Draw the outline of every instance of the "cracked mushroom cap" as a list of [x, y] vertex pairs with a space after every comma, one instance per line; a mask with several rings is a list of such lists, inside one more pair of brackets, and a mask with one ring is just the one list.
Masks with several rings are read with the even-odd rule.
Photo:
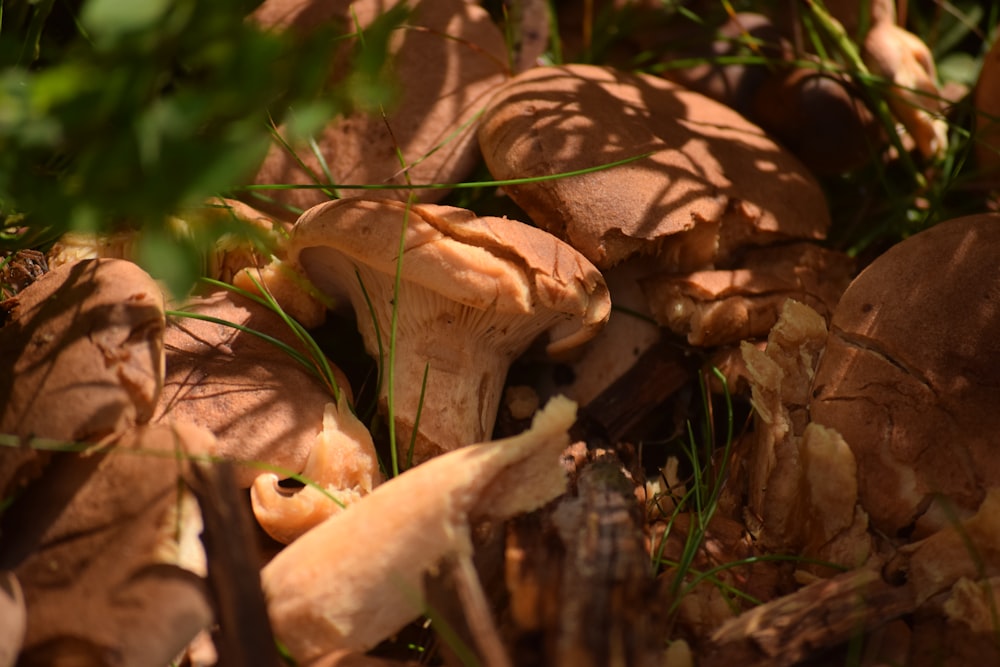
[[[547, 349], [552, 354], [564, 353], [588, 341], [602, 328], [611, 310], [606, 284], [597, 269], [579, 253], [546, 232], [513, 220], [479, 216], [465, 209], [434, 205], [411, 205], [389, 200], [342, 199], [312, 208], [296, 222], [288, 254], [319, 289], [328, 293], [349, 292], [369, 354], [379, 355], [378, 335], [387, 350], [401, 228], [406, 224], [396, 357], [397, 425], [409, 432], [416, 417], [425, 367], [427, 372], [426, 400], [421, 410], [416, 460], [491, 437], [501, 390], [510, 363], [543, 333], [550, 332]], [[359, 278], [364, 286], [381, 331], [377, 334]]]
[[809, 408], [813, 421], [838, 430], [852, 449], [858, 463], [860, 500], [874, 527], [891, 536], [904, 535], [915, 528], [914, 538], [947, 523], [947, 516], [933, 500], [940, 493], [961, 516], [978, 508], [987, 488], [1000, 484], [1000, 459], [997, 455], [997, 435], [1000, 431], [1000, 312], [1000, 275], [996, 270], [1000, 236], [1000, 216], [983, 214], [943, 222], [898, 244], [866, 268], [847, 289], [833, 315], [827, 344], [814, 377]]
[[740, 245], [763, 243], [783, 238], [822, 239], [830, 223], [825, 198], [817, 183], [798, 160], [735, 111], [711, 99], [660, 78], [589, 65], [532, 68], [508, 81], [490, 102], [479, 127], [479, 140], [488, 168], [497, 179], [549, 176], [651, 154], [620, 166], [569, 177], [505, 186], [505, 191], [540, 226], [570, 243], [602, 269], [637, 254], [657, 255], [667, 270], [687, 270], [706, 267]]

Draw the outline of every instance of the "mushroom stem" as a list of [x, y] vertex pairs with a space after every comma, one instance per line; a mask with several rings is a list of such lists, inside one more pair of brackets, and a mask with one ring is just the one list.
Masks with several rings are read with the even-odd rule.
[[[363, 338], [368, 352], [378, 360], [379, 354], [378, 339], [382, 342], [382, 381], [379, 398], [385, 415], [391, 393], [398, 454], [402, 462], [420, 462], [438, 454], [490, 438], [495, 424], [505, 378], [512, 361], [530, 345], [531, 341], [557, 320], [555, 316], [532, 323], [506, 321], [495, 312], [444, 301], [431, 290], [409, 282], [395, 300], [399, 326], [394, 341], [389, 339], [394, 306], [392, 297], [370, 301], [376, 322], [362, 314], [370, 311], [363, 295], [354, 292], [351, 296]], [[338, 261], [341, 271], [355, 272], [369, 294], [375, 281], [384, 281], [386, 277], [367, 267]], [[390, 344], [394, 344], [393, 369], [388, 368]], [[524, 327], [537, 328], [536, 332], [526, 331]]]

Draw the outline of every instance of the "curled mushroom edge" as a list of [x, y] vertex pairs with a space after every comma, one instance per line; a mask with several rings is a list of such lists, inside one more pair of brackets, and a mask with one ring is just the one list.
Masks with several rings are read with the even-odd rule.
[[280, 483], [282, 479], [276, 472], [265, 472], [255, 478], [250, 490], [252, 508], [259, 525], [275, 540], [288, 544], [314, 526], [360, 500], [383, 481], [373, 440], [368, 430], [352, 411], [346, 396], [342, 393], [338, 401], [325, 406], [322, 429], [317, 435], [300, 476], [307, 483], [299, 488], [283, 488]]

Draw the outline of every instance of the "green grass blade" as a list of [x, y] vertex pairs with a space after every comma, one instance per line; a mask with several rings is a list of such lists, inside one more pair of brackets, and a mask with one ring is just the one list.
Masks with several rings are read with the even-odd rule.
[[[410, 190], [465, 189], [488, 187], [500, 187], [527, 184], [576, 176], [583, 175], [628, 164], [652, 156], [656, 151], [650, 151], [638, 155], [591, 167], [548, 175], [509, 179], [453, 183], [401, 184], [340, 184], [336, 186], [342, 189], [363, 190]], [[240, 191], [253, 192], [263, 190], [320, 189], [329, 187], [333, 184], [253, 184], [240, 187]]]
[[309, 360], [297, 350], [280, 340], [269, 335], [249, 327], [226, 320], [222, 318], [195, 312], [180, 310], [167, 310], [166, 315], [170, 317], [196, 319], [226, 326], [257, 337], [277, 347], [302, 365], [319, 378], [322, 379], [321, 375]]
[[395, 393], [395, 366], [397, 343], [399, 303], [401, 288], [403, 260], [406, 244], [406, 237], [413, 200], [412, 195], [407, 201], [401, 227], [393, 289], [393, 298], [390, 328], [388, 372], [387, 377], [387, 403], [390, 450], [393, 477], [400, 473], [399, 463], [399, 457], [396, 446], [395, 409], [394, 401]]

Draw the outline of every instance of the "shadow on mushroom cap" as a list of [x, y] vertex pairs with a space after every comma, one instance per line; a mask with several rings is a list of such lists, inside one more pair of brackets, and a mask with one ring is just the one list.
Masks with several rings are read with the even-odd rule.
[[[325, 165], [303, 141], [295, 145], [296, 154], [275, 143], [255, 178], [257, 184], [326, 182], [325, 169], [331, 174], [333, 191], [341, 184], [457, 183], [474, 169], [478, 156], [474, 133], [476, 116], [492, 92], [507, 76], [507, 53], [502, 32], [483, 8], [463, 0], [419, 0], [407, 4], [412, 11], [407, 21], [391, 34], [389, 60], [397, 97], [384, 112], [359, 110], [332, 118], [316, 137]], [[367, 30], [398, 2], [334, 0], [265, 0], [250, 17], [262, 25], [304, 31], [339, 23], [342, 35], [354, 34], [356, 25]], [[267, 193], [277, 201], [303, 210], [327, 200], [328, 195], [319, 189], [291, 189]], [[422, 201], [436, 201], [447, 194], [447, 189], [388, 189], [367, 191], [369, 196], [404, 200], [412, 191]], [[357, 66], [348, 59], [358, 41], [346, 39], [331, 68], [335, 79]], [[340, 195], [361, 194], [359, 190], [339, 190]], [[400, 157], [406, 161], [408, 172], [400, 169]], [[277, 207], [274, 213], [288, 216], [288, 211]]]
[[[513, 78], [493, 97], [480, 125], [479, 140], [490, 172], [499, 179], [547, 176], [636, 157], [651, 151], [650, 156], [616, 167], [582, 175], [505, 187], [509, 195], [541, 226], [566, 240], [603, 269], [632, 255], [665, 253], [670, 243], [685, 245], [681, 235], [706, 222], [721, 225], [717, 231], [696, 239], [685, 251], [697, 251], [694, 266], [707, 264], [717, 254], [750, 240], [757, 243], [776, 238], [823, 238], [830, 222], [825, 199], [817, 183], [800, 162], [735, 111], [706, 97], [659, 78], [588, 65], [533, 68]], [[682, 257], [685, 266], [692, 266], [691, 258]]]
[[163, 361], [164, 301], [158, 284], [143, 270], [127, 260], [95, 259], [64, 265], [47, 274], [20, 293], [10, 322], [0, 330], [0, 432], [70, 441], [89, 440], [94, 441], [150, 419], [162, 387]]
[[[235, 473], [240, 486], [248, 486], [267, 465], [300, 473], [316, 436], [322, 429], [325, 405], [334, 400], [319, 379], [272, 343], [227, 325], [189, 318], [177, 318], [171, 322], [164, 337], [166, 352], [166, 380], [156, 415], [157, 421], [186, 420], [208, 428], [218, 439], [216, 455], [247, 465], [237, 467]], [[193, 312], [211, 316], [267, 334], [303, 352], [304, 348], [284, 321], [268, 308], [227, 290], [192, 298], [187, 307]], [[347, 380], [342, 375], [337, 378], [341, 387], [349, 392]]]

